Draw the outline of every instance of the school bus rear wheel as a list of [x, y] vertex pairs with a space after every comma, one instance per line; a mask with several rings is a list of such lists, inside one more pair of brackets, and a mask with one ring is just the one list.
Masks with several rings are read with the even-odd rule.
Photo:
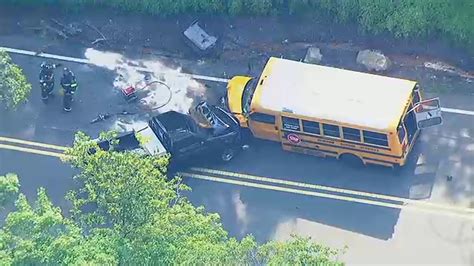
[[343, 163], [351, 167], [353, 167], [358, 168], [363, 166], [364, 164], [362, 160], [362, 159], [355, 155], [347, 153], [339, 155], [339, 158]]

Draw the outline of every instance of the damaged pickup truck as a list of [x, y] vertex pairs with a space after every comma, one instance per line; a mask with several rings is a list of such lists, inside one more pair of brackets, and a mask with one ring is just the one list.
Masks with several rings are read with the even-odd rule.
[[168, 154], [171, 156], [171, 162], [185, 160], [194, 157], [212, 157], [217, 158], [225, 162], [232, 160], [237, 153], [244, 147], [241, 141], [241, 129], [238, 121], [228, 112], [217, 106], [209, 105], [205, 102], [201, 102], [194, 108], [190, 110], [191, 115], [184, 114], [173, 111], [169, 111], [158, 115], [151, 118], [146, 127], [135, 131], [123, 133], [117, 137], [111, 140], [99, 141], [98, 145], [102, 150], [125, 151], [131, 151], [146, 155], [161, 156]]

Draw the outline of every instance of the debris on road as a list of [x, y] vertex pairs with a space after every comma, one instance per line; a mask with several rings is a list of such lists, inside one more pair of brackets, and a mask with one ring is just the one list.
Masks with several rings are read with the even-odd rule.
[[[173, 94], [171, 89], [166, 83], [159, 80], [151, 80], [151, 76], [148, 72], [145, 76], [144, 82], [139, 82], [143, 85], [141, 87], [129, 86], [126, 87], [121, 89], [122, 93], [124, 97], [127, 102], [131, 102], [136, 100], [139, 98], [137, 93], [144, 90], [148, 88], [154, 84], [162, 85], [169, 92], [168, 96], [165, 101], [161, 104], [152, 108], [146, 108], [152, 111], [158, 110], [168, 104], [172, 99]], [[145, 104], [145, 107], [147, 102], [146, 100], [145, 100], [141, 100], [140, 102]], [[144, 96], [148, 96], [146, 92]]]
[[66, 25], [63, 24], [57, 20], [52, 18], [51, 21], [60, 27], [61, 27], [61, 31], [62, 31], [67, 35], [73, 37], [71, 36], [75, 36], [81, 33], [82, 33], [82, 29], [80, 27], [78, 23], [70, 23]]
[[94, 45], [101, 42], [107, 42], [107, 38], [105, 36], [100, 30], [89, 22], [85, 22], [85, 23], [88, 27], [92, 29], [100, 35], [101, 37], [96, 39], [90, 43], [93, 45]]
[[98, 116], [92, 120], [91, 119], [90, 124], [92, 124], [106, 120], [110, 118], [115, 115], [115, 116], [122, 115], [133, 115], [134, 113], [129, 112], [125, 110], [124, 110], [121, 112], [113, 114], [109, 113], [98, 114]]
[[53, 27], [46, 22], [47, 21], [41, 20], [40, 23], [41, 27], [42, 25], [42, 30], [45, 32], [50, 32], [64, 39], [68, 39], [69, 37], [68, 35], [61, 30], [57, 29], [58, 28]]
[[193, 50], [202, 55], [206, 55], [210, 53], [216, 45], [218, 38], [214, 36], [208, 34], [199, 24], [196, 19], [183, 33], [188, 44]]
[[90, 124], [93, 124], [98, 122], [103, 121], [111, 117], [112, 115], [108, 113], [104, 113], [106, 114], [100, 114], [95, 118], [92, 120], [91, 120]]
[[321, 63], [322, 57], [323, 57], [319, 48], [315, 47], [309, 47], [307, 51], [306, 55], [303, 61], [307, 63], [318, 64], [320, 61]]
[[123, 88], [121, 90], [124, 97], [127, 102], [131, 102], [137, 100], [138, 98], [136, 94], [136, 90], [135, 87], [131, 86], [127, 86], [129, 87]]
[[69, 38], [77, 36], [82, 33], [82, 30], [78, 23], [70, 23], [66, 25], [55, 19], [49, 19], [50, 23], [44, 20], [40, 20], [40, 26], [38, 27], [28, 27], [28, 29], [31, 29], [37, 32], [41, 32], [43, 34], [47, 34], [49, 33], [62, 38], [63, 39], [69, 39]]
[[390, 66], [391, 62], [388, 57], [383, 54], [379, 51], [369, 50], [363, 50], [358, 52], [357, 57], [356, 59], [357, 63], [364, 65], [369, 71], [376, 71], [378, 72], [387, 70]]
[[469, 79], [473, 79], [474, 78], [474, 74], [469, 73], [462, 70], [456, 67], [443, 62], [438, 61], [436, 62], [426, 62], [424, 63], [424, 67], [438, 71], [446, 72], [452, 74], [457, 75], [461, 77]]

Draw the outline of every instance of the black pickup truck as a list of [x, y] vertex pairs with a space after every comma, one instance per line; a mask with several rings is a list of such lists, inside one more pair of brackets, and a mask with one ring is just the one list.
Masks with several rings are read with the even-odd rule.
[[[171, 157], [171, 161], [179, 161], [187, 159], [194, 156], [200, 157], [204, 156], [209, 157], [216, 157], [223, 161], [230, 161], [243, 146], [241, 142], [241, 131], [239, 123], [230, 113], [217, 106], [209, 105], [205, 102], [202, 102], [191, 110], [192, 115], [183, 114], [173, 111], [166, 112], [153, 117], [149, 121], [147, 127], [134, 131], [121, 134], [114, 141], [108, 140], [98, 142], [98, 146], [103, 150], [126, 151], [132, 151], [146, 155], [161, 156], [169, 153]], [[144, 139], [140, 143], [139, 139]]]

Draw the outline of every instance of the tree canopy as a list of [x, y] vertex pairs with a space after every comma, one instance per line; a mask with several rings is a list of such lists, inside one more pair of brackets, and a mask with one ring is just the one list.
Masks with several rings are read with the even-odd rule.
[[67, 195], [73, 206], [70, 218], [64, 217], [61, 210], [53, 205], [48, 198], [44, 189], [39, 189], [38, 198], [33, 205], [29, 204], [24, 195], [20, 194], [16, 203], [16, 210], [9, 214], [0, 234], [0, 260], [6, 264], [35, 264], [140, 265], [165, 264], [191, 265], [258, 265], [262, 264], [277, 265], [341, 265], [336, 251], [318, 244], [307, 238], [295, 237], [286, 242], [277, 242], [273, 241], [259, 245], [252, 236], [247, 236], [240, 240], [230, 237], [221, 224], [219, 215], [207, 213], [203, 207], [195, 207], [179, 193], [190, 188], [181, 183], [179, 178], [166, 179], [166, 170], [167, 158], [144, 157], [130, 152], [124, 153], [101, 151], [86, 135], [79, 133], [76, 137], [75, 145], [67, 153], [66, 161], [80, 170], [80, 174], [75, 177], [81, 186]]
[[0, 50], [0, 104], [4, 105], [5, 109], [16, 109], [20, 105], [26, 101], [30, 94], [31, 88], [32, 88], [30, 83], [28, 83], [27, 79], [20, 67], [13, 63], [10, 57], [6, 51]]
[[14, 199], [17, 195], [19, 191], [20, 186], [18, 177], [15, 174], [9, 173], [4, 176], [0, 176], [0, 208], [4, 206], [10, 202], [14, 200]]

